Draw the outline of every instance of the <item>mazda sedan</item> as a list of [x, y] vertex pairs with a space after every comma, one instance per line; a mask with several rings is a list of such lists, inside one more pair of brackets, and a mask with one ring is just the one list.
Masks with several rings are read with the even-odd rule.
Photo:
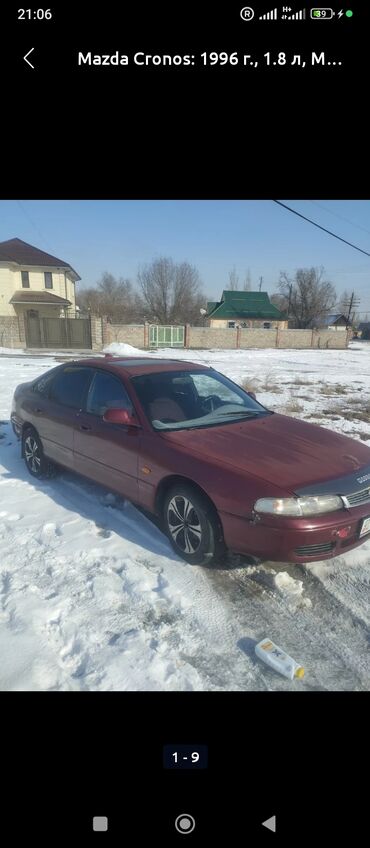
[[141, 357], [104, 357], [64, 363], [31, 382], [18, 385], [14, 395], [11, 418], [14, 431], [21, 440], [23, 456], [29, 473], [36, 478], [50, 477], [60, 465], [105, 486], [159, 517], [163, 528], [178, 555], [191, 564], [207, 565], [218, 562], [227, 548], [239, 553], [276, 561], [307, 562], [336, 556], [362, 544], [370, 535], [370, 449], [363, 444], [323, 428], [269, 411], [248, 393], [212, 368], [189, 362]]

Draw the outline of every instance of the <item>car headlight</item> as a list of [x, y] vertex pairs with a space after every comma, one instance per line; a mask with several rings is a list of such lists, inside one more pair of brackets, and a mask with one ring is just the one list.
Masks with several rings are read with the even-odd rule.
[[323, 495], [321, 496], [309, 496], [297, 498], [263, 498], [256, 501], [254, 508], [255, 512], [286, 516], [312, 516], [335, 511], [343, 508], [343, 501], [338, 495]]

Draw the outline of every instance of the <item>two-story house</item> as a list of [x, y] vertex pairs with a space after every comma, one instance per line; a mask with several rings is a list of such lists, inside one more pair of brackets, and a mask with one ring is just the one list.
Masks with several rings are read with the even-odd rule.
[[65, 314], [73, 314], [75, 310], [75, 282], [81, 279], [74, 269], [68, 263], [49, 254], [17, 238], [6, 241], [0, 242], [0, 316], [16, 316], [22, 313], [31, 317], [46, 318], [51, 317], [58, 318]]

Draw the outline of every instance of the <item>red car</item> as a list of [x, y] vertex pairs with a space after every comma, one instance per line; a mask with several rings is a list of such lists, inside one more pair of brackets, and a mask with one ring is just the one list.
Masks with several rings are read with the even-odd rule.
[[48, 477], [61, 465], [105, 486], [160, 517], [162, 526], [178, 555], [190, 563], [203, 565], [218, 561], [225, 548], [265, 560], [303, 562], [329, 558], [361, 545], [370, 534], [370, 449], [362, 443], [308, 423], [267, 410], [253, 396], [210, 367], [189, 362], [141, 357], [104, 357], [64, 363], [31, 382], [22, 384], [15, 390], [11, 418], [14, 431], [22, 441], [22, 451], [29, 473], [37, 478]]

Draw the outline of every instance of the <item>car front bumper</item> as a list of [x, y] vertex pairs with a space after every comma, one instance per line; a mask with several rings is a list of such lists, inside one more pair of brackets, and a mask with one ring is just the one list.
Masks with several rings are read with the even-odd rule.
[[[252, 521], [245, 518], [220, 512], [225, 542], [229, 549], [239, 553], [279, 562], [299, 562], [317, 561], [334, 557], [353, 549], [370, 539], [370, 532], [360, 537], [360, 532], [364, 518], [370, 517], [370, 502], [357, 508], [339, 511], [312, 519], [290, 519], [264, 515]], [[340, 535], [340, 531], [348, 533], [345, 537]]]

